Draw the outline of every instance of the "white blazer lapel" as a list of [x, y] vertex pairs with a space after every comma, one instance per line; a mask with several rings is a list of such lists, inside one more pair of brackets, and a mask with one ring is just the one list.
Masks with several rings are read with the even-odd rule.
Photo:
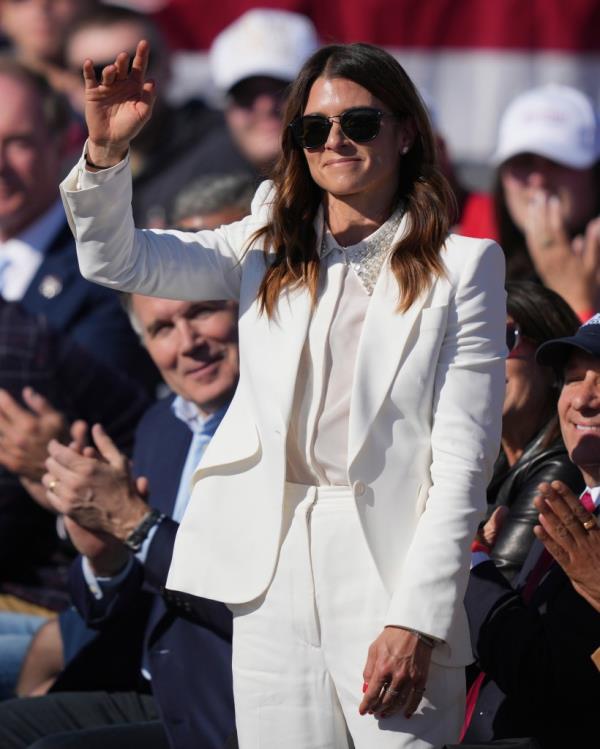
[[[268, 378], [274, 385], [274, 395], [279, 405], [284, 425], [288, 427], [292, 407], [296, 381], [302, 350], [306, 340], [312, 309], [310, 293], [303, 287], [299, 288], [285, 289], [281, 294], [275, 310], [275, 314], [270, 320], [265, 317], [266, 324], [262, 331], [267, 337], [274, 369]], [[320, 206], [314, 224], [316, 234], [317, 248], [321, 246], [323, 227], [323, 212]], [[271, 366], [266, 361], [265, 366]]]
[[386, 262], [380, 274], [367, 310], [357, 353], [351, 398], [349, 422], [348, 467], [352, 464], [365, 441], [369, 430], [389, 390], [398, 369], [405, 346], [415, 323], [433, 289], [427, 289], [404, 313], [397, 311], [399, 300], [399, 287], [396, 279]]

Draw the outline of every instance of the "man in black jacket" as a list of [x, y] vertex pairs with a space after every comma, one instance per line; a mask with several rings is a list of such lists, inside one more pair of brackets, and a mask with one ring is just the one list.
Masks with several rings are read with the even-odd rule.
[[[590, 657], [600, 643], [600, 615], [575, 589], [564, 571], [538, 542], [533, 548], [524, 566], [516, 589], [512, 588], [481, 548], [474, 553], [472, 570], [465, 600], [475, 652], [482, 672], [469, 692], [464, 741], [468, 744], [506, 737], [534, 736], [544, 749], [591, 746], [598, 744], [597, 696], [600, 692], [600, 675]], [[588, 488], [581, 497], [584, 520], [574, 519], [587, 533], [600, 533], [595, 517], [600, 499], [600, 315], [596, 315], [572, 337], [547, 342], [537, 352], [538, 363], [554, 366], [563, 378], [558, 410], [563, 438], [571, 460], [579, 467]], [[552, 502], [552, 494], [547, 485], [541, 485], [540, 507]], [[569, 527], [564, 525], [561, 532], [569, 533]]]

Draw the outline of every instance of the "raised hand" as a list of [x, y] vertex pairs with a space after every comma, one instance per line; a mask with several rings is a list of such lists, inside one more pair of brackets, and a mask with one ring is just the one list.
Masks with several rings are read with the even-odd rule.
[[530, 204], [525, 232], [528, 250], [536, 271], [544, 285], [561, 295], [579, 315], [586, 314], [597, 309], [600, 297], [600, 219], [594, 219], [587, 225], [585, 233], [571, 241], [567, 233], [559, 199], [540, 190]]
[[142, 40], [138, 44], [131, 68], [129, 71], [129, 56], [126, 52], [118, 53], [114, 63], [105, 67], [100, 82], [96, 78], [92, 60], [88, 59], [84, 62], [83, 71], [85, 90], [85, 117], [89, 133], [88, 148], [88, 158], [94, 164], [100, 167], [107, 167], [117, 164], [124, 156], [131, 140], [135, 137], [150, 118], [155, 98], [155, 83], [151, 80], [145, 80], [150, 48], [148, 41]]

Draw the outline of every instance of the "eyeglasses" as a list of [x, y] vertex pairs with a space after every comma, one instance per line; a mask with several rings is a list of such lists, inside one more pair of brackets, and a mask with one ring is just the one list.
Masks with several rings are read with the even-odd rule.
[[338, 115], [329, 117], [315, 114], [298, 117], [289, 124], [296, 141], [300, 147], [307, 149], [314, 149], [322, 147], [327, 141], [333, 122], [338, 122], [343, 133], [347, 138], [357, 143], [364, 143], [374, 140], [379, 133], [383, 117], [393, 117], [394, 115], [369, 107], [355, 107], [347, 110]]
[[506, 345], [508, 349], [509, 356], [516, 350], [521, 342], [523, 337], [519, 327], [514, 323], [506, 323]]

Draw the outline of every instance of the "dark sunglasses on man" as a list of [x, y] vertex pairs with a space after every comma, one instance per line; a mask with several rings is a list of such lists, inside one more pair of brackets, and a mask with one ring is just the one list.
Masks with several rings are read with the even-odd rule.
[[339, 115], [328, 117], [322, 115], [314, 114], [301, 116], [292, 121], [289, 126], [298, 145], [306, 149], [315, 149], [324, 146], [328, 138], [333, 122], [337, 122], [345, 136], [356, 143], [364, 143], [374, 140], [380, 132], [382, 118], [387, 117], [394, 117], [394, 115], [375, 108], [367, 107], [357, 107], [346, 110]]

